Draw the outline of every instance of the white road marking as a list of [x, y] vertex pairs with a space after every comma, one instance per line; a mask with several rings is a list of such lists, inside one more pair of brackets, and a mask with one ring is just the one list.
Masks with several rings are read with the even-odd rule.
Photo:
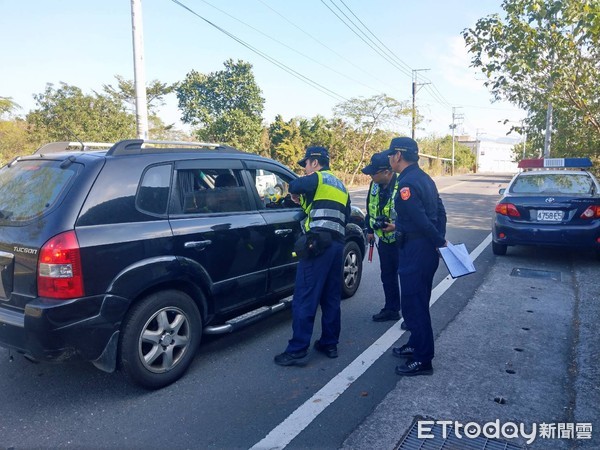
[[[343, 370], [333, 378], [329, 382], [276, 427], [263, 439], [252, 447], [251, 450], [274, 450], [283, 449], [311, 423], [322, 412], [330, 405], [381, 356], [405, 333], [396, 322], [376, 341]], [[456, 281], [448, 275], [432, 291], [430, 306], [434, 304], [441, 296]], [[493, 235], [489, 234], [470, 255], [474, 262], [477, 258], [490, 243]]]

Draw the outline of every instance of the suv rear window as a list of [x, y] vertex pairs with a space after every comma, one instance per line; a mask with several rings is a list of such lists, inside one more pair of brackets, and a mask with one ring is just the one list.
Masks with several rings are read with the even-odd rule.
[[18, 161], [10, 165], [5, 166], [0, 169], [0, 221], [6, 223], [27, 221], [40, 216], [50, 209], [60, 198], [63, 191], [76, 172], [78, 165], [72, 164], [66, 168], [60, 168], [61, 161], [38, 161]]

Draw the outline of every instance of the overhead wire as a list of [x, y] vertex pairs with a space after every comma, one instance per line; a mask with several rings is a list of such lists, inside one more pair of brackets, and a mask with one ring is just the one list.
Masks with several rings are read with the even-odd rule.
[[[340, 2], [368, 33], [381, 44], [381, 46], [373, 42], [373, 40], [369, 38], [370, 41], [379, 49], [387, 54], [388, 58], [392, 58], [397, 64], [401, 65], [411, 71], [411, 77], [413, 71], [412, 67], [406, 63], [400, 58], [380, 39], [377, 36], [354, 12], [343, 0], [339, 0]], [[427, 82], [424, 86], [433, 99], [438, 103], [449, 108], [453, 107], [452, 106], [441, 93], [432, 80], [425, 76], [421, 75], [422, 79]], [[334, 4], [334, 0], [329, 0], [335, 5], [337, 9], [341, 11], [340, 7]], [[352, 21], [353, 25], [358, 28], [359, 28], [354, 21]], [[343, 15], [350, 20], [346, 14]], [[366, 35], [362, 30], [361, 32]], [[404, 70], [403, 73], [407, 74]]]
[[[339, 0], [344, 6], [356, 19], [368, 33], [376, 39], [386, 51], [389, 57], [390, 56], [399, 64], [403, 66], [408, 70], [412, 72], [413, 68], [402, 60], [373, 33], [370, 29], [350, 8], [343, 0]], [[375, 44], [370, 38], [368, 39], [376, 45], [381, 49], [377, 44]], [[341, 11], [341, 10], [336, 4], [336, 8]], [[366, 35], [363, 31], [363, 35], [367, 36]], [[331, 0], [333, 4], [333, 0]], [[348, 16], [344, 14], [346, 17]], [[354, 22], [352, 22], [355, 26]]]
[[342, 72], [322, 63], [309, 55], [306, 54], [265, 33], [261, 30], [234, 16], [205, 0], [199, 0], [229, 17], [260, 34], [270, 40], [315, 63], [329, 70], [334, 73], [347, 79], [370, 89], [376, 92], [380, 92], [381, 91], [359, 80], [353, 78]]
[[256, 0], [267, 8], [312, 40], [338, 57], [356, 69], [360, 71], [375, 80], [390, 87], [390, 88], [395, 89], [395, 87], [390, 84], [367, 71], [361, 66], [356, 64], [351, 60], [347, 58], [318, 39], [314, 35], [309, 33], [275, 9], [266, 3], [262, 0]]
[[[406, 69], [401, 66], [391, 59], [375, 45], [368, 41], [362, 36], [351, 26], [337, 13], [323, 0], [320, 1], [325, 6], [349, 29], [361, 40], [369, 47], [402, 73], [412, 78], [412, 74]], [[332, 4], [338, 8], [333, 2]], [[353, 24], [355, 27], [357, 26]]]
[[[343, 0], [338, 0], [358, 22], [360, 26], [345, 13], [342, 10], [335, 2], [335, 0], [329, 0], [335, 7], [347, 20], [342, 19], [324, 0], [320, 1], [347, 27], [372, 49], [378, 54], [404, 74], [412, 77], [414, 72], [411, 66], [406, 63], [400, 58], [380, 39], [373, 32]], [[431, 80], [427, 77], [421, 76], [427, 83], [423, 84], [434, 101], [447, 108], [453, 107], [444, 97]], [[347, 22], [348, 21], [370, 42], [366, 42]], [[368, 32], [377, 42], [369, 37], [366, 32]], [[361, 30], [361, 26], [365, 31]]]
[[248, 49], [285, 71], [296, 78], [336, 100], [347, 101], [347, 98], [326, 87], [295, 70], [284, 64], [272, 57], [249, 44], [240, 38], [202, 16], [178, 0], [171, 0], [171, 1], [199, 18], [211, 26], [215, 28]]

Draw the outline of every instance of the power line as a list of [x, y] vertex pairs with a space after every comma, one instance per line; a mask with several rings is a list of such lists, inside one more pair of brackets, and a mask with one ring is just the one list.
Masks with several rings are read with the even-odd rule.
[[375, 75], [368, 72], [362, 67], [356, 64], [352, 61], [330, 47], [318, 39], [313, 35], [309, 33], [302, 28], [269, 5], [262, 0], [256, 0], [264, 6], [280, 17], [285, 21], [294, 27], [305, 35], [309, 38], [329, 51], [337, 56], [344, 61], [371, 78], [395, 90], [395, 87], [385, 81], [382, 80]]
[[379, 49], [364, 38], [355, 30], [323, 0], [320, 1], [349, 29], [361, 40], [374, 51], [378, 54], [393, 66], [406, 75], [412, 77], [412, 73], [406, 69], [400, 66], [388, 57]]
[[305, 58], [347, 79], [370, 89], [377, 92], [381, 92], [379, 90], [347, 75], [347, 74], [330, 67], [320, 62], [312, 57], [301, 52], [279, 40], [265, 33], [261, 30], [243, 21], [205, 0], [199, 0], [229, 17], [251, 29], [265, 37], [275, 42]]
[[[373, 33], [370, 29], [350, 8], [343, 0], [339, 0], [345, 7], [358, 21], [362, 26], [365, 29], [387, 50], [387, 54], [394, 58], [397, 62], [412, 71], [413, 70], [410, 65], [407, 64], [403, 61], [380, 39]], [[439, 103], [447, 107], [451, 108], [452, 106], [444, 97], [434, 84], [433, 81], [425, 76], [420, 77], [425, 81], [426, 89]], [[335, 0], [331, 0], [332, 2]], [[382, 48], [378, 46], [378, 48]]]
[[252, 46], [236, 36], [197, 13], [187, 6], [178, 0], [171, 0], [171, 1], [199, 18], [210, 25], [228, 36], [245, 47], [293, 76], [325, 94], [339, 101], [348, 101], [345, 97], [322, 85], [282, 63], [278, 61], [274, 58]]
[[[407, 64], [403, 61], [377, 37], [363, 21], [349, 8], [343, 0], [339, 0], [344, 6], [358, 21], [362, 26], [365, 29], [387, 50], [388, 54], [392, 56], [399, 64], [403, 66], [408, 70], [412, 71], [413, 69]], [[382, 47], [377, 46], [380, 48]]]
[[[387, 61], [403, 73], [408, 75], [407, 70], [411, 71], [410, 75], [412, 76], [413, 68], [403, 61], [387, 46], [370, 29], [352, 10], [343, 0], [339, 0], [350, 13], [370, 35], [374, 37], [381, 45], [378, 44], [366, 34], [356, 22], [351, 19], [342, 11], [340, 7], [335, 4], [334, 0], [330, 0], [333, 5], [347, 18], [349, 22], [363, 34], [373, 45], [369, 44], [360, 36], [337, 14], [322, 0], [320, 1], [340, 20], [364, 42], [368, 45]], [[424, 76], [420, 78], [425, 80], [426, 89], [435, 101], [448, 108], [453, 106], [448, 102], [430, 79]]]

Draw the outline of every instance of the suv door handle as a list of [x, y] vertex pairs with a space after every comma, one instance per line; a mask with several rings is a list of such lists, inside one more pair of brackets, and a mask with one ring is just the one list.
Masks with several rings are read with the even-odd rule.
[[184, 243], [184, 248], [194, 248], [200, 250], [202, 250], [213, 243], [212, 242], [211, 240], [205, 240], [203, 241], [189, 241]]
[[279, 229], [274, 231], [276, 235], [285, 236], [291, 233], [292, 233], [293, 230], [291, 229]]

